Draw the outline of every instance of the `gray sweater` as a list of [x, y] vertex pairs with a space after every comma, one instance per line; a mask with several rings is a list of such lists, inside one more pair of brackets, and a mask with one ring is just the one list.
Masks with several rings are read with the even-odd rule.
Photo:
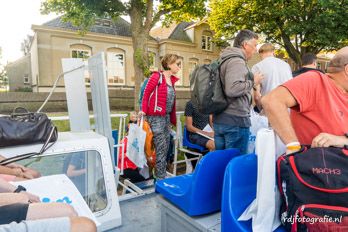
[[252, 101], [252, 97], [253, 77], [249, 74], [250, 70], [248, 68], [246, 64], [245, 55], [242, 49], [234, 47], [227, 47], [222, 53], [221, 57], [223, 58], [235, 54], [244, 58], [236, 57], [231, 58], [223, 63], [220, 69], [221, 73], [221, 80], [223, 84], [225, 93], [229, 104], [227, 108], [221, 113], [217, 115], [214, 115], [214, 122], [233, 126], [246, 127], [250, 127], [250, 109]]

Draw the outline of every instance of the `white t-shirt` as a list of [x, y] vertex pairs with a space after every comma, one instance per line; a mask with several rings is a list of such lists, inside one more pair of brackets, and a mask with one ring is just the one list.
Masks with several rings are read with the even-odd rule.
[[262, 96], [263, 96], [278, 86], [291, 79], [292, 79], [292, 73], [289, 64], [282, 60], [278, 58], [274, 57], [267, 57], [260, 62], [256, 64], [252, 67], [252, 72], [254, 73], [259, 72], [263, 74], [264, 78], [261, 84], [261, 92]]

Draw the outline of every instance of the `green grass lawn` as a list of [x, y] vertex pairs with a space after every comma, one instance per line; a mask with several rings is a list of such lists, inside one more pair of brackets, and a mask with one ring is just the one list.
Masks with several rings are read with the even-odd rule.
[[[67, 120], [62, 120], [58, 121], [53, 121], [54, 125], [57, 126], [59, 132], [63, 132], [71, 130], [70, 129], [69, 121]], [[119, 119], [117, 118], [111, 118], [111, 121], [112, 129], [118, 129], [119, 127]], [[69, 115], [65, 112], [58, 112], [56, 113], [48, 113], [46, 114], [50, 117], [66, 116]], [[129, 112], [125, 111], [119, 111], [115, 112], [112, 112], [112, 114], [128, 114], [127, 118], [126, 119], [126, 124], [129, 120]], [[184, 116], [180, 116], [182, 117], [180, 118], [182, 126], [184, 125], [184, 120], [185, 120]], [[94, 119], [90, 119], [91, 126], [92, 125], [94, 124]], [[175, 126], [173, 129], [175, 130]], [[91, 112], [90, 114], [92, 114]]]

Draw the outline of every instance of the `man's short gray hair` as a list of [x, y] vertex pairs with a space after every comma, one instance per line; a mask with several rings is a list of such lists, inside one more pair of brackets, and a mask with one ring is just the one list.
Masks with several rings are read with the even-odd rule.
[[328, 65], [327, 72], [330, 73], [335, 73], [343, 71], [345, 66], [348, 64], [348, 46], [341, 48], [330, 61]]
[[244, 43], [245, 42], [254, 39], [258, 39], [258, 35], [252, 31], [247, 29], [243, 29], [242, 31], [241, 29], [237, 35], [234, 40], [233, 47], [236, 47], [241, 48]]

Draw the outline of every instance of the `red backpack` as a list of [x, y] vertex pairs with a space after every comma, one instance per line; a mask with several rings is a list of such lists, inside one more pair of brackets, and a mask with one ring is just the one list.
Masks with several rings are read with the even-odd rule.
[[277, 171], [278, 187], [282, 196], [281, 221], [288, 231], [311, 231], [315, 232], [320, 231], [348, 231], [348, 150], [340, 148], [331, 147], [327, 148], [315, 148], [303, 147], [300, 151], [289, 155], [284, 154], [277, 159]]

